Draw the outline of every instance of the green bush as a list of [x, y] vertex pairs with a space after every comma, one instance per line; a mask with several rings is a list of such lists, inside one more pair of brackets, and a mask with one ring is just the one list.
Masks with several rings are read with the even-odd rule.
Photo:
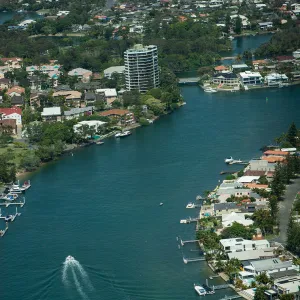
[[149, 125], [149, 121], [145, 118], [143, 117], [142, 116], [139, 120], [140, 125], [143, 126], [148, 126]]
[[15, 141], [17, 142], [13, 142], [14, 147], [17, 148], [27, 148], [27, 144], [26, 143]]

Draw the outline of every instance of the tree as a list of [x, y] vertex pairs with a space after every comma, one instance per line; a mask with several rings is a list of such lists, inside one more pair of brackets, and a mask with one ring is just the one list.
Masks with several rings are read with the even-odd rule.
[[239, 271], [240, 271], [241, 266], [241, 262], [238, 259], [234, 258], [227, 261], [226, 262], [224, 267], [224, 271], [228, 276], [230, 280], [232, 280], [234, 279], [234, 275]]
[[283, 175], [282, 168], [278, 163], [275, 168], [275, 173], [274, 171], [273, 179], [270, 185], [271, 187], [271, 194], [277, 197], [277, 199], [280, 199], [282, 196], [284, 192], [285, 188]]
[[262, 233], [265, 235], [269, 233], [273, 233], [274, 220], [272, 216], [270, 211], [262, 209], [258, 209], [260, 210], [256, 210], [252, 216], [252, 218], [254, 221], [255, 226], [261, 229]]
[[242, 19], [239, 17], [236, 18], [235, 27], [235, 32], [236, 34], [240, 34], [242, 30]]
[[280, 296], [280, 300], [294, 300], [295, 298], [294, 294], [284, 294]]
[[265, 292], [267, 289], [267, 287], [262, 286], [258, 286], [255, 291], [255, 293], [254, 300], [264, 300], [266, 299], [264, 291]]
[[298, 255], [300, 254], [300, 226], [299, 224], [295, 222], [293, 212], [292, 212], [289, 220], [287, 232], [287, 241], [286, 248], [295, 254]]
[[30, 151], [30, 152], [23, 155], [20, 161], [20, 165], [19, 166], [27, 171], [32, 171], [36, 169], [40, 164], [40, 160], [38, 156], [36, 156], [34, 152]]
[[296, 147], [297, 141], [297, 128], [294, 122], [290, 125], [290, 126], [287, 133], [287, 141], [294, 147]]
[[276, 222], [278, 215], [279, 210], [278, 199], [277, 200], [276, 196], [270, 196], [269, 201], [269, 205], [271, 216], [274, 221], [275, 222]]
[[261, 176], [260, 177], [258, 180], [259, 183], [261, 184], [268, 185], [269, 183], [265, 175]]
[[139, 105], [140, 103], [140, 95], [139, 91], [135, 90], [131, 91], [128, 91], [123, 93], [123, 103], [124, 107], [126, 107], [134, 105]]
[[222, 238], [226, 239], [229, 238], [241, 237], [245, 239], [251, 239], [254, 233], [254, 230], [248, 228], [236, 222], [234, 222], [231, 227], [226, 227], [222, 232]]
[[256, 276], [255, 279], [258, 283], [266, 285], [266, 284], [270, 283], [270, 279], [269, 278], [265, 272], [261, 273], [261, 274]]

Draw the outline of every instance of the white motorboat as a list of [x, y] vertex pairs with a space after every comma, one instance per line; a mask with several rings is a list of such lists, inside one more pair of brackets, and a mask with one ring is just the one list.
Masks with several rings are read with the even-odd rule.
[[194, 287], [195, 291], [199, 294], [197, 295], [204, 296], [208, 293], [206, 291], [202, 286], [194, 284]]
[[23, 183], [23, 184], [20, 189], [23, 191], [24, 191], [30, 188], [31, 186], [30, 180], [26, 181]]
[[183, 219], [181, 221], [180, 219], [180, 224], [187, 224], [187, 220]]
[[17, 193], [18, 194], [23, 192], [23, 191], [18, 184], [14, 184], [9, 188], [9, 192], [13, 194]]
[[96, 143], [97, 145], [101, 145], [105, 143], [104, 142], [100, 140], [99, 139]]
[[190, 202], [190, 203], [187, 204], [186, 208], [195, 208], [195, 204]]
[[71, 262], [75, 261], [74, 257], [70, 255], [68, 255], [66, 259], [67, 262]]
[[115, 137], [118, 138], [120, 137], [121, 133], [122, 132], [119, 132], [115, 134]]
[[161, 201], [160, 206], [163, 206], [163, 203]]
[[120, 132], [120, 137], [125, 137], [131, 135], [131, 132], [129, 131], [125, 131], [121, 133]]
[[210, 87], [207, 88], [206, 89], [205, 87], [204, 92], [209, 93], [216, 93], [217, 91], [217, 90]]
[[231, 157], [228, 157], [230, 158], [226, 158], [225, 161], [224, 159], [225, 163], [229, 164], [233, 162], [235, 160]]
[[8, 193], [9, 194], [4, 194], [0, 196], [0, 199], [3, 200], [8, 201], [12, 201], [18, 198], [18, 194], [14, 194]]
[[228, 39], [233, 40], [235, 38], [233, 36], [229, 36]]

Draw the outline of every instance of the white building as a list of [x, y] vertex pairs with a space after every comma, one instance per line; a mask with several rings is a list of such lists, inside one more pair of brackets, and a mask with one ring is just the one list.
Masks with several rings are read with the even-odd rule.
[[242, 183], [254, 183], [258, 181], [256, 180], [258, 180], [260, 176], [243, 176], [239, 178], [238, 177], [237, 182]]
[[260, 29], [265, 30], [273, 28], [273, 22], [261, 22], [257, 24], [259, 25]]
[[262, 77], [260, 73], [258, 72], [247, 71], [239, 73], [240, 81], [245, 85], [258, 85], [262, 83]]
[[14, 107], [10, 108], [0, 108], [0, 113], [1, 119], [15, 119], [16, 121], [16, 125], [22, 125], [22, 110], [18, 107]]
[[265, 77], [265, 82], [266, 82], [268, 86], [274, 86], [279, 85], [288, 81], [288, 77], [284, 74], [272, 73], [266, 76]]
[[146, 46], [139, 44], [128, 50], [124, 52], [125, 68], [125, 82], [127, 90], [138, 90], [141, 92], [145, 92], [151, 88], [155, 88], [159, 86], [159, 80], [158, 57], [157, 46], [152, 45]]
[[61, 121], [61, 108], [59, 107], [49, 107], [47, 108], [43, 108], [43, 113], [42, 111], [41, 115], [44, 121]]
[[293, 57], [297, 59], [300, 58], [300, 49], [297, 50], [293, 52]]
[[110, 67], [104, 70], [104, 77], [111, 79], [112, 74], [116, 73], [119, 74], [124, 74], [125, 70], [125, 66], [113, 66], [111, 67]]
[[222, 217], [222, 225], [224, 228], [232, 226], [234, 222], [238, 223], [244, 226], [249, 226], [253, 224], [254, 222], [253, 220], [244, 218], [247, 215], [251, 215], [248, 213], [240, 213], [232, 212], [229, 214], [223, 214]]
[[113, 103], [117, 97], [117, 93], [116, 89], [96, 89], [95, 93], [99, 94], [103, 93], [105, 97], [105, 100], [107, 105], [111, 105], [112, 101]]
[[80, 132], [80, 128], [84, 126], [89, 126], [87, 127], [91, 128], [95, 129], [96, 133], [98, 131], [99, 127], [101, 127], [107, 123], [105, 122], [96, 120], [93, 120], [89, 121], [82, 121], [77, 124], [73, 126], [74, 132], [76, 133]]
[[221, 239], [220, 241], [220, 245], [223, 251], [227, 253], [244, 251], [262, 249], [269, 248], [270, 246], [269, 242], [266, 240], [245, 240], [242, 238], [233, 238], [229, 239]]

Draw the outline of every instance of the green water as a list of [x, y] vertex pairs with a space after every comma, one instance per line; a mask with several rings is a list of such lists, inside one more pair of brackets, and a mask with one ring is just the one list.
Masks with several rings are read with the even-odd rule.
[[[203, 282], [211, 274], [204, 261], [185, 265], [181, 256], [194, 257], [198, 254], [191, 245], [178, 249], [177, 235], [187, 240], [194, 237], [194, 225], [179, 224], [180, 219], [197, 215], [197, 210], [188, 210], [184, 206], [205, 190], [213, 189], [220, 178], [219, 171], [226, 169], [223, 158], [230, 156], [247, 160], [260, 154], [258, 149], [286, 130], [293, 119], [298, 123], [300, 111], [299, 95], [300, 87], [294, 87], [223, 94], [206, 94], [197, 87], [182, 87], [182, 93], [187, 104], [173, 114], [162, 118], [149, 127], [136, 129], [131, 136], [122, 140], [108, 139], [103, 146], [93, 146], [74, 152], [74, 156], [67, 156], [59, 161], [50, 164], [30, 176], [33, 186], [26, 194], [27, 205], [21, 210], [22, 215], [12, 223], [5, 237], [0, 239], [1, 247], [0, 259], [2, 274], [0, 292], [3, 299], [17, 300], [120, 299], [138, 300], [143, 299], [159, 300], [172, 299], [199, 299], [192, 287], [194, 282]], [[89, 283], [76, 267], [70, 267], [63, 282], [62, 275], [63, 263], [67, 255], [73, 255], [85, 270], [94, 289], [89, 289]], [[218, 292], [209, 299], [216, 300], [233, 293], [228, 290]]]

